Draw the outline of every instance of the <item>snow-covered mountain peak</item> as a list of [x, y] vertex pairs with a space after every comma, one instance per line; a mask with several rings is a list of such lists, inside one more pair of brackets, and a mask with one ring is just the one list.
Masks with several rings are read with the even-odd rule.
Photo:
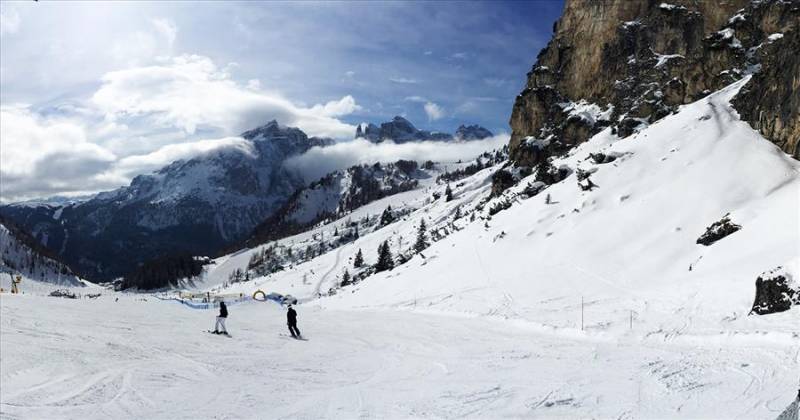
[[[241, 134], [244, 141], [188, 159], [179, 160], [149, 174], [136, 176], [128, 186], [96, 195], [93, 199], [63, 207], [30, 207], [8, 206], [3, 212], [21, 223], [51, 249], [59, 250], [66, 259], [88, 273], [101, 278], [127, 273], [134, 265], [170, 252], [180, 251], [201, 254], [213, 253], [224, 244], [243, 238], [257, 225], [283, 204], [295, 191], [307, 183], [301, 176], [283, 165], [286, 159], [303, 153], [312, 147], [327, 144], [327, 139], [310, 138], [300, 129], [282, 126], [275, 121]], [[195, 236], [204, 240], [195, 241], [187, 239]], [[54, 217], [57, 210], [60, 217]]]

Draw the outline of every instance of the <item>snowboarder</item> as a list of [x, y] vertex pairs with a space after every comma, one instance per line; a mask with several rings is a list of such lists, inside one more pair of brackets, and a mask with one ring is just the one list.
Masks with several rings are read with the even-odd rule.
[[[212, 332], [215, 334], [223, 334], [227, 335], [228, 333], [225, 326], [225, 321], [228, 315], [227, 307], [224, 301], [220, 301], [220, 310], [219, 314], [216, 319], [215, 330]], [[219, 330], [221, 326], [222, 331]]]
[[288, 304], [287, 319], [288, 328], [293, 338], [301, 338], [300, 332], [296, 325], [297, 319], [297, 315], [295, 310], [293, 309], [292, 304]]

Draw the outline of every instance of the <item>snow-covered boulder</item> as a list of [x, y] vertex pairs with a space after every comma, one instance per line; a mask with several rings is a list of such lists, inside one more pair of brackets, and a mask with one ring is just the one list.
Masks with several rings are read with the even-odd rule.
[[763, 273], [756, 279], [756, 295], [751, 312], [759, 315], [763, 315], [780, 312], [788, 310], [793, 306], [800, 304], [800, 288], [793, 280], [790, 273], [782, 267], [778, 267], [774, 269]]
[[741, 226], [732, 222], [728, 213], [722, 219], [714, 223], [705, 230], [707, 231], [697, 239], [696, 243], [708, 246], [741, 229]]
[[615, 161], [619, 157], [619, 153], [609, 153], [607, 154], [599, 152], [597, 153], [590, 153], [590, 157], [595, 163], [600, 164], [610, 163]]

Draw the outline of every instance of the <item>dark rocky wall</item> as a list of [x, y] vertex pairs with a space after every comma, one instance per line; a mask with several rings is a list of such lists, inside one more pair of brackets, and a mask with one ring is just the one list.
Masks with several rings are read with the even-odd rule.
[[[800, 1], [767, 0], [759, 2], [744, 0], [713, 1], [687, 0], [656, 1], [648, 0], [567, 0], [562, 16], [556, 24], [553, 39], [540, 53], [524, 89], [516, 99], [510, 120], [512, 134], [509, 146], [511, 159], [519, 166], [533, 166], [541, 159], [563, 152], [584, 141], [608, 125], [613, 125], [623, 137], [632, 133], [640, 122], [653, 122], [671, 113], [680, 105], [694, 101], [760, 68], [735, 104], [743, 118], [785, 151], [797, 157], [798, 118], [798, 59], [797, 34], [800, 18]], [[562, 104], [584, 100], [605, 108], [614, 106], [609, 120], [589, 121], [569, 117]], [[525, 140], [529, 138], [549, 139], [547, 146]], [[767, 37], [782, 32], [783, 38], [771, 40]]]

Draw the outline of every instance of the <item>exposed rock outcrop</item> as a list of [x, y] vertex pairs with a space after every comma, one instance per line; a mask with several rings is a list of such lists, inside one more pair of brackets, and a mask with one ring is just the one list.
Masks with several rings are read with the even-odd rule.
[[[623, 137], [673, 112], [679, 105], [692, 102], [750, 73], [756, 74], [735, 105], [745, 119], [786, 152], [797, 154], [798, 107], [797, 34], [800, 17], [800, 2], [775, 0], [752, 2], [745, 0], [710, 1], [672, 0], [668, 3], [649, 0], [610, 0], [595, 2], [584, 0], [567, 0], [563, 14], [555, 26], [553, 39], [540, 53], [524, 89], [516, 99], [511, 118], [510, 158], [519, 166], [532, 166], [548, 156], [562, 153], [610, 125]], [[768, 101], [761, 101], [764, 95], [772, 95]]]
[[418, 129], [408, 120], [400, 116], [395, 116], [391, 121], [383, 123], [379, 127], [374, 124], [367, 124], [362, 130], [362, 124], [356, 128], [355, 138], [363, 138], [375, 143], [381, 142], [385, 140], [391, 140], [397, 143], [403, 143], [411, 141], [436, 141], [459, 140], [477, 140], [489, 137], [493, 135], [489, 130], [478, 125], [460, 126], [457, 130], [455, 136], [448, 133], [424, 130]]
[[487, 129], [481, 126], [477, 125], [460, 125], [457, 129], [455, 134], [455, 138], [461, 140], [478, 140], [494, 136], [493, 133]]
[[732, 234], [741, 229], [741, 226], [732, 222], [729, 215], [727, 213], [721, 220], [714, 222], [711, 226], [707, 227], [705, 232], [697, 239], [696, 243], [701, 245], [708, 246]]
[[[784, 34], [776, 33], [756, 52], [761, 58], [761, 68], [732, 102], [743, 120], [747, 121], [756, 129], [786, 152], [796, 159], [800, 159], [800, 53], [800, 27]], [[796, 13], [793, 19], [800, 20]], [[800, 2], [797, 3], [800, 10]]]
[[790, 274], [781, 267], [777, 268], [761, 274], [756, 280], [756, 295], [751, 312], [759, 315], [763, 315], [780, 312], [788, 310], [793, 306], [800, 304], [800, 288], [793, 282]]

